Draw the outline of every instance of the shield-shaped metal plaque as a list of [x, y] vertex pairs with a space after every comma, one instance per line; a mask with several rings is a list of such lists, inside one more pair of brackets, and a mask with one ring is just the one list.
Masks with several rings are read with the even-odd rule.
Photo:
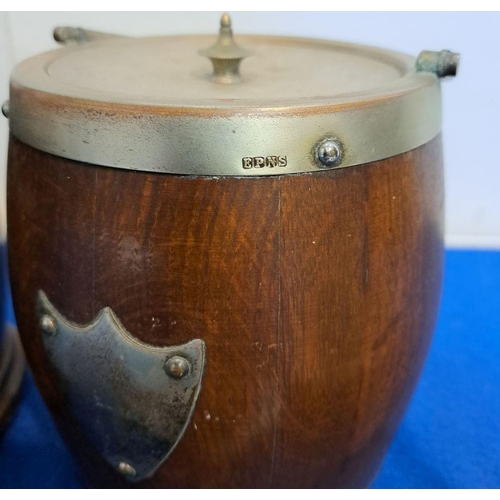
[[205, 347], [202, 339], [194, 339], [182, 345], [166, 347], [156, 347], [138, 341], [121, 324], [110, 308], [102, 309], [93, 323], [83, 326], [75, 325], [60, 315], [42, 291], [38, 294], [38, 310], [43, 346], [71, 411], [86, 437], [115, 469], [132, 481], [138, 481], [152, 475], [159, 466], [168, 456], [184, 433], [193, 411], [200, 390], [205, 358]]

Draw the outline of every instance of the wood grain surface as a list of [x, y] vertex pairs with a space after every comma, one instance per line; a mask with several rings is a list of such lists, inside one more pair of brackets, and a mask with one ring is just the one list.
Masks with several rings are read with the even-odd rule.
[[110, 306], [128, 331], [140, 340], [159, 346], [183, 343], [197, 337], [206, 342], [207, 361], [200, 397], [184, 437], [156, 474], [139, 487], [363, 487], [371, 482], [402, 416], [418, 378], [433, 331], [441, 286], [443, 187], [440, 137], [408, 153], [362, 166], [307, 174], [260, 178], [208, 178], [155, 174], [84, 165], [37, 151], [11, 137], [8, 173], [8, 235], [10, 274], [16, 317], [32, 372], [64, 438], [79, 461], [91, 486], [128, 486], [85, 442], [67, 411], [42, 352], [35, 312], [36, 291], [42, 289], [60, 312], [70, 320], [82, 324], [92, 321], [102, 307]]

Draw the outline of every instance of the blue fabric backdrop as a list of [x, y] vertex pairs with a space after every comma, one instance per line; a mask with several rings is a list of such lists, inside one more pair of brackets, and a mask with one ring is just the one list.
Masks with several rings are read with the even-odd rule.
[[[472, 251], [447, 251], [443, 297], [436, 331], [427, 362], [411, 403], [378, 475], [373, 484], [373, 488], [500, 488], [500, 252]], [[80, 487], [75, 466], [57, 434], [48, 414], [31, 380], [28, 376], [24, 384], [21, 402], [0, 444], [0, 487], [41, 487], [66, 488]]]

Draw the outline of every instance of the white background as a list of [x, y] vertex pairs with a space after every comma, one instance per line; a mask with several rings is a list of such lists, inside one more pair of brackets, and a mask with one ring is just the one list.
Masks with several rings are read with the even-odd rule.
[[[500, 128], [498, 124], [500, 117], [500, 13], [422, 13], [270, 12], [231, 12], [235, 34], [247, 33], [301, 36], [336, 39], [384, 47], [416, 55], [423, 49], [434, 50], [449, 49], [461, 53], [462, 58], [458, 77], [443, 81], [445, 167], [446, 171], [446, 241], [448, 246], [500, 248]], [[8, 99], [8, 76], [14, 64], [37, 53], [58, 47], [52, 38], [53, 27], [60, 25], [69, 25], [133, 36], [192, 33], [216, 33], [221, 12], [164, 12], [132, 13], [72, 12], [68, 13], [49, 12], [45, 13], [0, 13], [0, 102]], [[7, 146], [7, 121], [0, 116], [0, 168], [5, 171]]]

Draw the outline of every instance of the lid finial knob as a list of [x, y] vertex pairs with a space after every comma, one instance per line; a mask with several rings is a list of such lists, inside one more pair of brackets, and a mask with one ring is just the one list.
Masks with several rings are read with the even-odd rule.
[[220, 24], [219, 37], [216, 43], [212, 47], [200, 51], [199, 54], [208, 58], [212, 61], [213, 69], [212, 82], [228, 84], [241, 82], [241, 77], [239, 72], [239, 68], [241, 61], [252, 53], [239, 46], [234, 42], [230, 16], [226, 12], [221, 16]]

